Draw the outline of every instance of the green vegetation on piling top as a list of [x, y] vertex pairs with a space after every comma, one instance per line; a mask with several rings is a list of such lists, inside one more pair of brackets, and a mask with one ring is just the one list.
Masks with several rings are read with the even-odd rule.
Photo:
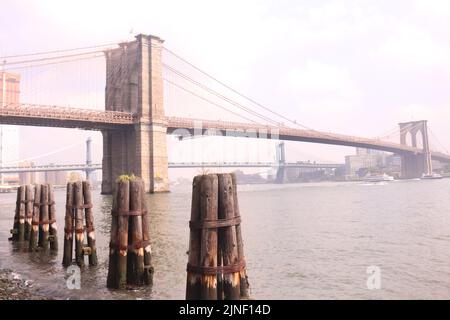
[[121, 175], [117, 178], [116, 182], [120, 182], [133, 181], [137, 179], [139, 179], [139, 177], [138, 177], [133, 174], [129, 175]]
[[207, 170], [203, 171], [202, 171], [194, 177], [211, 176], [216, 176], [228, 174], [229, 175], [232, 177], [234, 176], [235, 178], [235, 174], [234, 172], [222, 173], [216, 173], [210, 172]]

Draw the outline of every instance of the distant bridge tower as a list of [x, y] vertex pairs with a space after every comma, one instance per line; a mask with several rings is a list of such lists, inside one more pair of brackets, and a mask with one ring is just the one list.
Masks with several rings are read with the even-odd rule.
[[113, 183], [120, 174], [134, 174], [141, 177], [145, 181], [146, 192], [163, 192], [168, 191], [168, 165], [166, 141], [167, 126], [164, 113], [163, 98], [163, 84], [161, 55], [163, 40], [154, 36], [141, 34], [136, 36], [136, 40], [125, 43], [121, 43], [119, 48], [106, 51], [106, 78], [105, 101], [106, 110], [131, 112], [136, 116], [135, 123], [131, 129], [103, 131], [102, 194], [111, 194]]
[[286, 161], [285, 156], [285, 146], [284, 142], [279, 142], [281, 143], [277, 144], [276, 151], [276, 159], [278, 167], [275, 182], [278, 183], [284, 183], [286, 180], [286, 170], [285, 165]]
[[422, 142], [423, 154], [402, 154], [402, 178], [417, 178], [422, 176], [422, 174], [431, 174], [433, 170], [432, 165], [431, 154], [429, 144], [427, 124], [427, 120], [420, 120], [422, 121], [417, 121], [402, 123], [399, 124], [400, 128], [400, 143], [403, 145], [408, 145], [407, 136], [411, 136], [411, 146], [416, 148], [419, 147], [417, 139], [417, 134], [420, 134]]
[[[91, 137], [88, 137], [86, 141], [86, 164], [87, 166], [91, 166], [92, 164], [92, 148], [91, 143], [92, 145], [92, 141]], [[91, 180], [91, 174], [94, 170], [87, 168], [85, 171], [86, 176], [86, 180]]]

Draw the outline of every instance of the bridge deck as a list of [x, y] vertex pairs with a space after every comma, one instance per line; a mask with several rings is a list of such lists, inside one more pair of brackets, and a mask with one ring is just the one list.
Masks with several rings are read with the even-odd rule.
[[[225, 168], [243, 168], [247, 167], [254, 168], [270, 168], [279, 167], [313, 169], [335, 169], [344, 166], [344, 164], [320, 163], [302, 162], [278, 164], [271, 162], [203, 162], [205, 163], [197, 162], [178, 162], [180, 163], [169, 162], [168, 164], [169, 168]], [[55, 165], [22, 166], [9, 166], [0, 168], [0, 173], [11, 173], [34, 172], [61, 171], [86, 171], [88, 170], [93, 171], [102, 169], [102, 164], [92, 164], [88, 165], [84, 164], [59, 164]]]
[[[306, 130], [287, 127], [280, 127], [243, 123], [192, 119], [173, 117], [167, 117], [168, 133], [181, 135], [210, 130], [209, 134], [232, 136], [242, 136], [253, 137], [256, 133], [258, 137], [273, 138], [277, 139], [336, 145], [365, 148], [378, 150], [400, 154], [422, 154], [424, 150], [416, 148], [378, 139], [360, 137], [324, 132], [313, 130]], [[450, 155], [438, 152], [432, 152], [432, 159], [450, 163]]]
[[32, 126], [59, 127], [68, 128], [77, 128], [91, 130], [103, 130], [120, 129], [124, 126], [132, 125], [134, 121], [133, 115], [129, 113], [116, 111], [106, 111], [74, 108], [28, 104], [22, 104], [18, 106], [9, 106], [0, 109], [1, 124], [6, 124]]
[[[420, 149], [381, 140], [309, 130], [244, 123], [192, 119], [173, 117], [167, 117], [167, 129], [169, 134], [177, 134], [182, 135], [191, 134], [197, 131], [202, 132], [214, 129], [215, 135], [223, 135], [254, 136], [254, 132], [261, 138], [274, 138], [282, 140], [287, 140], [356, 147], [366, 148], [402, 154], [420, 154], [424, 152]], [[19, 105], [0, 108], [0, 124], [73, 128], [77, 128], [89, 130], [112, 130], [123, 129], [134, 124], [136, 120], [135, 115], [129, 113], [116, 111], [103, 111], [31, 104], [21, 104]], [[432, 159], [450, 163], [450, 155], [432, 151]]]

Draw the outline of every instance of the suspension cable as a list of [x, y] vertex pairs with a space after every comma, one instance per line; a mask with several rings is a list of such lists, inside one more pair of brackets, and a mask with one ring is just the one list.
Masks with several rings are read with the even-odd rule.
[[174, 86], [188, 93], [193, 95], [198, 98], [203, 100], [220, 108], [239, 117], [252, 122], [256, 124], [261, 124], [253, 120], [231, 110], [208, 99], [201, 96], [190, 90], [175, 83], [168, 79], [164, 78], [164, 82], [165, 81]]
[[74, 51], [90, 49], [105, 47], [115, 45], [117, 45], [117, 43], [109, 43], [107, 44], [90, 46], [75, 48], [59, 50], [48, 51], [24, 54], [11, 55], [7, 56], [1, 56], [0, 59], [1, 60], [13, 58], [25, 57], [30, 56], [44, 55], [51, 54], [67, 52]]
[[265, 106], [251, 98], [239, 92], [223, 82], [219, 80], [210, 74], [202, 70], [198, 67], [193, 64], [167, 48], [163, 46], [163, 49], [177, 58], [190, 66], [199, 72], [211, 79], [233, 92], [256, 105], [261, 108], [287, 121], [308, 130], [314, 130], [310, 128], [301, 124], [294, 120], [290, 119], [283, 115], [279, 113], [274, 111], [270, 108]]
[[428, 129], [430, 132], [432, 136], [440, 146], [441, 147], [442, 147], [444, 152], [448, 154], [449, 154], [448, 148], [447, 150], [446, 148], [440, 141], [434, 133], [431, 128], [428, 128]]
[[162, 65], [172, 72], [194, 84], [199, 87], [216, 96], [237, 107], [245, 111], [270, 123], [272, 123], [278, 126], [281, 124], [263, 115], [244, 106], [230, 99], [205, 85], [198, 82], [186, 75], [185, 75], [177, 70], [165, 64]]

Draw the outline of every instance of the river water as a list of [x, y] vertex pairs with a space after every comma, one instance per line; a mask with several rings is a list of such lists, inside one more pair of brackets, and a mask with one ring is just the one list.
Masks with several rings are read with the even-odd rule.
[[[324, 183], [273, 185], [238, 185], [238, 191], [242, 221], [242, 231], [252, 298], [260, 299], [450, 299], [450, 179], [426, 181], [399, 181], [377, 184], [353, 183]], [[34, 285], [42, 294], [59, 299], [184, 299], [190, 213], [191, 191], [189, 186], [180, 186], [165, 194], [148, 195], [151, 220], [154, 271], [154, 286], [134, 291], [107, 290], [106, 286], [111, 200], [111, 196], [101, 196], [98, 190], [94, 191], [95, 222], [99, 261], [98, 267], [85, 267], [81, 274], [81, 289], [68, 290], [66, 283], [67, 275], [61, 264], [62, 258], [65, 190], [56, 190], [59, 252], [55, 254], [30, 253], [7, 240], [13, 223], [15, 194], [0, 194], [0, 268], [10, 268], [24, 277], [35, 280]], [[369, 290], [367, 284], [369, 266], [379, 267], [379, 289]]]

